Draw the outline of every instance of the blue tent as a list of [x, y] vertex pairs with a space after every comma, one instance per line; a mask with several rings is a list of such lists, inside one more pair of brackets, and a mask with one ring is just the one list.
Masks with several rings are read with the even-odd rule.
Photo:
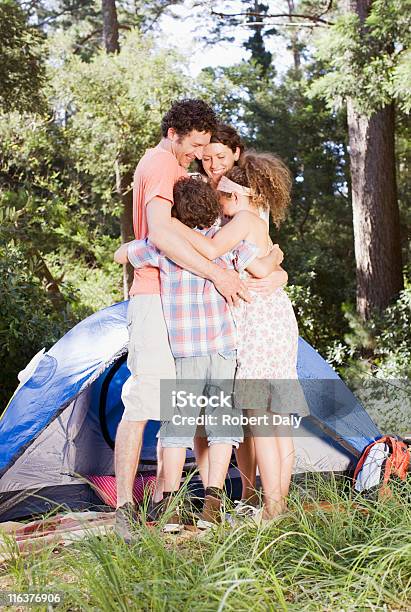
[[[59, 503], [74, 509], [84, 508], [98, 502], [84, 477], [91, 474], [113, 474], [113, 440], [123, 409], [120, 395], [122, 386], [129, 374], [126, 363], [128, 337], [126, 325], [127, 301], [101, 310], [78, 324], [41, 357], [30, 376], [16, 391], [0, 421], [0, 520], [4, 521], [46, 510]], [[315, 471], [346, 471], [367, 444], [381, 434], [364, 409], [334, 371], [310, 345], [299, 339], [298, 373], [311, 414], [305, 418], [296, 438], [296, 472]], [[150, 421], [145, 434], [140, 470], [154, 470], [157, 424]]]

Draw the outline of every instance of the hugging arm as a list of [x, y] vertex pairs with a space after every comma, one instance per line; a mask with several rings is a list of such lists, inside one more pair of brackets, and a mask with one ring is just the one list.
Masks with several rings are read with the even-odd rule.
[[161, 255], [160, 251], [153, 245], [149, 244], [147, 239], [140, 240], [135, 240], [129, 243], [127, 250], [128, 259], [135, 269], [147, 266], [160, 267]]
[[288, 273], [279, 265], [283, 259], [283, 254], [278, 245], [274, 245], [272, 249], [268, 255], [262, 258], [256, 258], [245, 268], [255, 277], [246, 281], [248, 287], [268, 295], [277, 289], [286, 285], [288, 281]]
[[159, 260], [160, 252], [152, 245], [148, 244], [147, 239], [135, 240], [122, 244], [114, 253], [114, 261], [120, 264], [124, 264], [129, 262], [136, 268], [147, 266], [159, 267]]
[[[201, 256], [197, 251], [193, 249], [189, 242], [179, 235], [174, 237], [172, 228], [168, 228], [166, 221], [169, 214], [170, 203], [164, 199], [159, 205], [160, 209], [155, 209], [151, 213], [151, 224], [149, 219], [149, 235], [151, 243], [160, 248], [169, 258], [182, 267], [200, 276], [207, 278], [211, 278], [213, 270], [216, 266]], [[121, 245], [114, 253], [114, 262], [121, 264], [126, 264], [129, 260], [129, 246], [136, 243], [141, 244], [146, 242], [144, 241], [132, 241]], [[144, 264], [135, 259], [133, 264], [135, 268], [144, 265], [156, 265], [148, 263]], [[154, 229], [150, 231], [152, 225]]]
[[251, 263], [247, 265], [246, 269], [256, 278], [264, 278], [271, 274], [272, 272], [276, 271], [280, 271], [283, 269], [278, 265], [278, 261], [280, 257], [277, 249], [273, 248], [268, 255], [262, 258], [255, 258]]
[[115, 251], [114, 256], [114, 261], [119, 264], [124, 264], [128, 263], [128, 253], [127, 255], [128, 245], [131, 243], [130, 242], [124, 243]]
[[[270, 279], [270, 286], [275, 285], [274, 290], [287, 283], [287, 273], [277, 264], [275, 272], [272, 272], [272, 263], [277, 255], [270, 253], [266, 258], [260, 258], [256, 257], [258, 250], [257, 246], [247, 241], [243, 240], [231, 253], [234, 258], [234, 262], [235, 267], [239, 272], [246, 270], [255, 275], [255, 282], [262, 281], [266, 278]], [[272, 259], [271, 263], [269, 259], [270, 254]], [[274, 275], [274, 279], [269, 278]]]
[[[215, 259], [234, 249], [239, 243], [247, 237], [249, 230], [249, 218], [248, 213], [236, 215], [231, 221], [224, 226], [211, 238], [189, 228], [176, 219], [172, 219], [172, 224], [182, 236], [186, 238], [196, 250], [209, 259]], [[277, 270], [283, 258], [282, 252], [276, 244], [267, 256], [260, 258], [256, 258], [247, 266], [247, 270], [257, 278], [263, 278]]]
[[245, 239], [248, 233], [248, 225], [246, 221], [245, 215], [235, 215], [237, 216], [228, 223], [215, 234], [212, 239], [186, 226], [176, 219], [172, 219], [172, 224], [178, 233], [191, 243], [194, 248], [206, 258], [213, 260], [228, 252]]
[[229, 304], [236, 303], [240, 294], [243, 299], [249, 300], [249, 294], [245, 284], [234, 270], [224, 270], [219, 266], [213, 263], [203, 256], [196, 250], [188, 239], [182, 233], [177, 231], [171, 217], [171, 202], [160, 198], [155, 198], [147, 204], [147, 219], [149, 239], [157, 248], [178, 265], [204, 278], [210, 279], [218, 290], [226, 299]]

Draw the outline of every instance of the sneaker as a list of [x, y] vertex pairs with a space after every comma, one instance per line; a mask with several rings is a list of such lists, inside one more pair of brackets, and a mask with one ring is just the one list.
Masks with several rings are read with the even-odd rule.
[[135, 505], [129, 501], [115, 510], [115, 525], [114, 532], [129, 545], [137, 543], [139, 539], [138, 536], [138, 528], [140, 524], [140, 517]]
[[234, 507], [233, 511], [237, 518], [249, 518], [254, 519], [255, 515], [256, 517], [260, 511], [260, 508], [248, 503], [244, 500], [234, 501]]

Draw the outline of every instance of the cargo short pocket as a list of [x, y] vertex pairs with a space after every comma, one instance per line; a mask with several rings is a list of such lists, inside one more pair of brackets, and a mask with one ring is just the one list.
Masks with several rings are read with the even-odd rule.
[[130, 299], [127, 314], [127, 327], [129, 335], [129, 349], [127, 363], [128, 368], [133, 375], [137, 375], [140, 366], [141, 354], [145, 345], [145, 337], [147, 329], [146, 321], [149, 315], [152, 306], [153, 296], [149, 295], [139, 295]]

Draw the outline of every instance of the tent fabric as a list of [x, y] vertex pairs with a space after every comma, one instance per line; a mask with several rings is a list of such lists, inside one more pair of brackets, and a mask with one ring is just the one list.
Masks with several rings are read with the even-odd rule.
[[[116, 430], [122, 414], [121, 389], [129, 374], [125, 359], [128, 341], [127, 322], [127, 302], [122, 302], [97, 312], [78, 324], [37, 360], [31, 374], [17, 390], [0, 421], [0, 519], [2, 519], [2, 500], [13, 492], [47, 490], [49, 495], [53, 489], [77, 487], [86, 474], [105, 475], [114, 473], [112, 448]], [[378, 429], [351, 392], [325, 360], [305, 340], [299, 339], [298, 373], [311, 413], [295, 438], [297, 457], [295, 472], [312, 470], [321, 471], [345, 470], [368, 444], [380, 436]], [[155, 469], [156, 435], [159, 423], [149, 421], [144, 438], [140, 470]]]
[[63, 410], [79, 392], [101, 369], [105, 369], [117, 353], [125, 350], [128, 343], [128, 336], [126, 324], [127, 302], [122, 302], [93, 314], [78, 324], [53, 346], [43, 357], [31, 377], [16, 393], [0, 421], [0, 446], [3, 450], [0, 457], [0, 474], [2, 474], [18, 453], [35, 438], [58, 412]]

